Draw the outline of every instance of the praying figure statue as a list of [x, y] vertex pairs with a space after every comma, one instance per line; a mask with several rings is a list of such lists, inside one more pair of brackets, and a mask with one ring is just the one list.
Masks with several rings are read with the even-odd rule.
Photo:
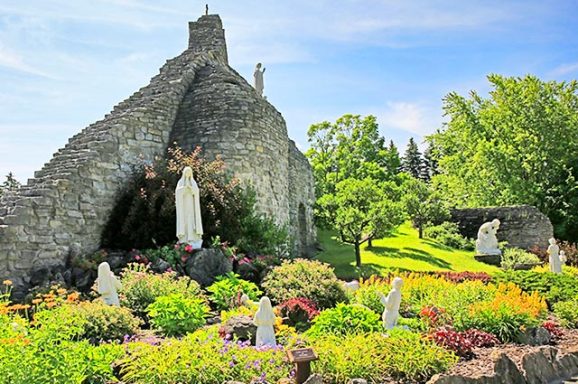
[[203, 231], [200, 208], [200, 193], [196, 182], [193, 178], [193, 172], [191, 167], [185, 167], [181, 178], [178, 182], [175, 192], [176, 204], [176, 212], [177, 228], [176, 235], [179, 242], [192, 245], [193, 249], [202, 249], [202, 239]]
[[560, 250], [554, 238], [550, 238], [549, 241], [549, 246], [547, 252], [549, 255], [549, 259], [550, 271], [554, 273], [562, 273], [561, 266], [561, 260], [559, 254]]
[[266, 69], [266, 68], [261, 69], [262, 64], [261, 63], [257, 63], [254, 73], [254, 87], [257, 92], [259, 96], [263, 96], [264, 84], [263, 75]]
[[256, 338], [255, 344], [257, 347], [264, 346], [276, 346], [276, 342], [274, 330], [275, 316], [270, 299], [264, 295], [259, 302], [259, 307], [254, 317], [253, 322], [257, 327]]
[[497, 219], [492, 220], [494, 221], [484, 223], [479, 229], [478, 233], [478, 237], [476, 241], [476, 253], [479, 255], [501, 255], [501, 251], [498, 247], [498, 241], [496, 235], [500, 225], [500, 221]]
[[114, 306], [120, 306], [118, 294], [118, 290], [122, 289], [122, 285], [111, 270], [110, 265], [106, 262], [102, 262], [98, 267], [97, 290], [106, 304]]
[[403, 284], [403, 280], [399, 277], [395, 277], [392, 282], [392, 288], [387, 297], [381, 294], [381, 302], [385, 308], [382, 317], [383, 325], [386, 330], [392, 329], [396, 326], [399, 315], [399, 310], [401, 302], [401, 288]]

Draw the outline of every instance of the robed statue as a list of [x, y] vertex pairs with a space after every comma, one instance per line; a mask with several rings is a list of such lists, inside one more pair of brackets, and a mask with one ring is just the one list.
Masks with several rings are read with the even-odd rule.
[[191, 167], [185, 167], [181, 178], [178, 182], [175, 192], [176, 204], [176, 225], [177, 229], [176, 234], [179, 242], [192, 245], [194, 249], [198, 249], [202, 248], [202, 239], [203, 231], [200, 208], [200, 194], [198, 186], [196, 182], [193, 178], [193, 172]]

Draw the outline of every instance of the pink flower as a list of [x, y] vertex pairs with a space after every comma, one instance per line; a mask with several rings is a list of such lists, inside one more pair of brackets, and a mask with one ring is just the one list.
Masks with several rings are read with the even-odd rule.
[[141, 259], [140, 255], [135, 255], [135, 258], [134, 256], [135, 260], [139, 261]]
[[192, 253], [193, 249], [192, 245], [189, 244], [185, 246], [185, 251], [190, 253], [191, 251]]

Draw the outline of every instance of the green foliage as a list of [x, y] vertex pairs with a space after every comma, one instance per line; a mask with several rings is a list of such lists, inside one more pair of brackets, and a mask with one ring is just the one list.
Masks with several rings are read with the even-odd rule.
[[560, 301], [565, 301], [571, 298], [578, 296], [578, 277], [574, 275], [566, 273], [559, 274], [549, 273], [544, 273], [532, 271], [508, 271], [494, 275], [494, 282], [511, 282], [517, 285], [526, 292], [537, 292], [545, 297], [550, 307]]
[[433, 222], [441, 222], [449, 218], [449, 209], [446, 203], [442, 200], [440, 195], [432, 187], [420, 179], [410, 178], [403, 183], [401, 187], [404, 191], [402, 202], [408, 214], [414, 225], [419, 231], [419, 238], [423, 238], [423, 231], [425, 226]]
[[401, 160], [401, 170], [406, 173], [417, 179], [423, 177], [424, 165], [423, 160], [420, 152], [417, 145], [412, 137], [410, 137], [405, 153]]
[[218, 310], [227, 310], [237, 305], [241, 295], [244, 293], [252, 300], [258, 300], [262, 292], [259, 289], [256, 284], [242, 279], [235, 273], [230, 272], [224, 276], [219, 276], [213, 284], [205, 289], [211, 293], [210, 299], [216, 306]]
[[24, 319], [11, 316], [0, 315], [0, 384], [56, 383], [70, 384], [87, 383], [105, 383], [116, 381], [112, 368], [112, 363], [124, 354], [123, 347], [117, 344], [105, 344], [98, 346], [91, 345], [87, 340], [77, 341], [71, 341], [71, 338], [82, 334], [84, 321], [81, 316], [70, 316], [66, 318], [52, 318], [52, 311], [42, 311], [36, 314], [39, 323], [32, 328]]
[[457, 205], [470, 207], [527, 204], [536, 206], [549, 217], [554, 225], [557, 238], [575, 238], [578, 233], [578, 192], [577, 184], [578, 164], [575, 154], [578, 150], [578, 82], [544, 82], [533, 76], [526, 76], [522, 78], [493, 75], [487, 77], [493, 88], [487, 99], [473, 91], [468, 99], [453, 92], [444, 98], [444, 112], [451, 119], [441, 131], [429, 137], [439, 156], [440, 173], [433, 180], [445, 193], [447, 199]]
[[447, 370], [457, 363], [458, 359], [453, 353], [449, 352], [416, 333], [396, 329], [388, 332], [387, 336], [380, 333], [352, 334], [344, 335], [329, 335], [314, 339], [310, 344], [318, 354], [319, 359], [315, 364], [316, 372], [323, 374], [324, 382], [337, 383], [345, 383], [351, 378], [363, 378], [372, 383], [388, 382], [391, 378], [414, 382], [423, 382], [433, 375]]
[[397, 186], [392, 182], [379, 183], [372, 179], [367, 178], [362, 180], [354, 179], [347, 179], [340, 182], [335, 186], [335, 194], [327, 194], [318, 199], [318, 204], [327, 212], [331, 212], [331, 216], [326, 217], [326, 221], [330, 223], [334, 228], [340, 232], [341, 240], [355, 246], [356, 262], [357, 267], [361, 267], [360, 245], [370, 239], [383, 237], [387, 233], [404, 222], [403, 208], [396, 198]]
[[511, 247], [513, 248], [506, 248], [503, 253], [501, 261], [501, 265], [503, 269], [508, 270], [514, 269], [515, 266], [521, 264], [540, 264], [540, 258], [534, 254], [519, 248]]
[[186, 277], [178, 277], [175, 272], [166, 272], [162, 274], [155, 274], [151, 273], [148, 267], [141, 264], [129, 264], [125, 270], [121, 274], [122, 291], [121, 297], [121, 305], [132, 309], [136, 315], [146, 320], [146, 308], [155, 301], [158, 297], [165, 296], [175, 293], [181, 293], [190, 297], [202, 297], [201, 289], [197, 282]]
[[557, 316], [561, 323], [564, 327], [573, 328], [578, 328], [578, 297], [576, 297], [571, 300], [563, 301], [556, 302], [553, 306], [553, 313]]
[[176, 293], [165, 296], [158, 297], [152, 304], [148, 306], [147, 311], [151, 324], [156, 328], [162, 331], [165, 336], [178, 336], [195, 331], [206, 323], [206, 318], [210, 309], [203, 299], [187, 297], [179, 293]]
[[171, 384], [189, 383], [202, 384], [222, 383], [230, 380], [234, 380], [246, 383], [265, 381], [275, 383], [282, 378], [288, 377], [292, 366], [287, 360], [285, 351], [280, 348], [255, 348], [245, 343], [240, 343], [224, 340], [219, 337], [215, 326], [207, 329], [202, 329], [186, 336], [181, 340], [170, 339], [164, 342], [159, 346], [153, 346], [142, 343], [129, 343], [128, 348], [128, 355], [121, 365], [121, 378], [124, 383]]
[[21, 184], [14, 176], [12, 172], [9, 172], [7, 176], [6, 174], [6, 179], [0, 186], [0, 198], [4, 193], [6, 191], [10, 191], [18, 189], [21, 185]]
[[273, 218], [254, 212], [252, 212], [241, 219], [241, 236], [236, 240], [235, 244], [240, 251], [244, 253], [271, 255], [282, 257], [286, 257], [290, 256], [291, 250], [291, 244], [286, 227], [278, 226]]
[[359, 305], [349, 305], [340, 303], [334, 308], [328, 309], [321, 311], [317, 317], [313, 319], [313, 324], [306, 334], [309, 337], [314, 338], [326, 335], [341, 335], [374, 332], [381, 330], [380, 317], [375, 313], [366, 307]]
[[352, 302], [358, 304], [365, 306], [377, 314], [382, 314], [384, 307], [381, 301], [381, 295], [387, 295], [391, 288], [389, 282], [385, 279], [381, 279], [373, 276], [366, 280], [361, 279], [359, 289], [353, 292]]
[[292, 298], [296, 298], [300, 297], [310, 299], [321, 309], [334, 307], [336, 303], [347, 301], [345, 293], [340, 282], [336, 277], [332, 268], [328, 265], [315, 260], [297, 259], [293, 260], [286, 260], [281, 265], [274, 268], [266, 275], [262, 283], [263, 288], [270, 299], [278, 303], [281, 303]]
[[[76, 334], [69, 334], [70, 338], [79, 338], [86, 339], [92, 342], [117, 340], [122, 342], [124, 335], [131, 335], [136, 333], [141, 322], [138, 318], [134, 317], [129, 309], [115, 306], [110, 306], [98, 301], [94, 302], [83, 302], [76, 304], [66, 304], [49, 311], [43, 311], [35, 315], [35, 321], [38, 326], [47, 328], [54, 327], [68, 328], [68, 330], [73, 330]], [[75, 326], [70, 328], [71, 323]]]
[[429, 239], [435, 240], [440, 243], [449, 247], [458, 249], [469, 250], [474, 250], [475, 244], [473, 240], [463, 237], [459, 232], [458, 225], [455, 223], [446, 221], [438, 225], [425, 228], [425, 237]]

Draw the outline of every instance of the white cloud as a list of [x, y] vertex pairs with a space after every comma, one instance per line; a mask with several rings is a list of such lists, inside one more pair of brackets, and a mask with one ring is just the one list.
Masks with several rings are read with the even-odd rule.
[[2, 44], [0, 42], [0, 66], [21, 72], [49, 78], [51, 77], [44, 72], [29, 65], [25, 62], [22, 56], [15, 52], [10, 50]]
[[550, 72], [551, 75], [556, 76], [563, 76], [568, 74], [573, 73], [578, 71], [578, 62], [574, 62], [576, 63], [569, 63], [560, 65]]
[[387, 102], [385, 110], [377, 114], [379, 125], [383, 128], [393, 128], [409, 132], [416, 135], [423, 136], [433, 133], [441, 124], [442, 119], [440, 110], [417, 103], [395, 101], [397, 102]]

